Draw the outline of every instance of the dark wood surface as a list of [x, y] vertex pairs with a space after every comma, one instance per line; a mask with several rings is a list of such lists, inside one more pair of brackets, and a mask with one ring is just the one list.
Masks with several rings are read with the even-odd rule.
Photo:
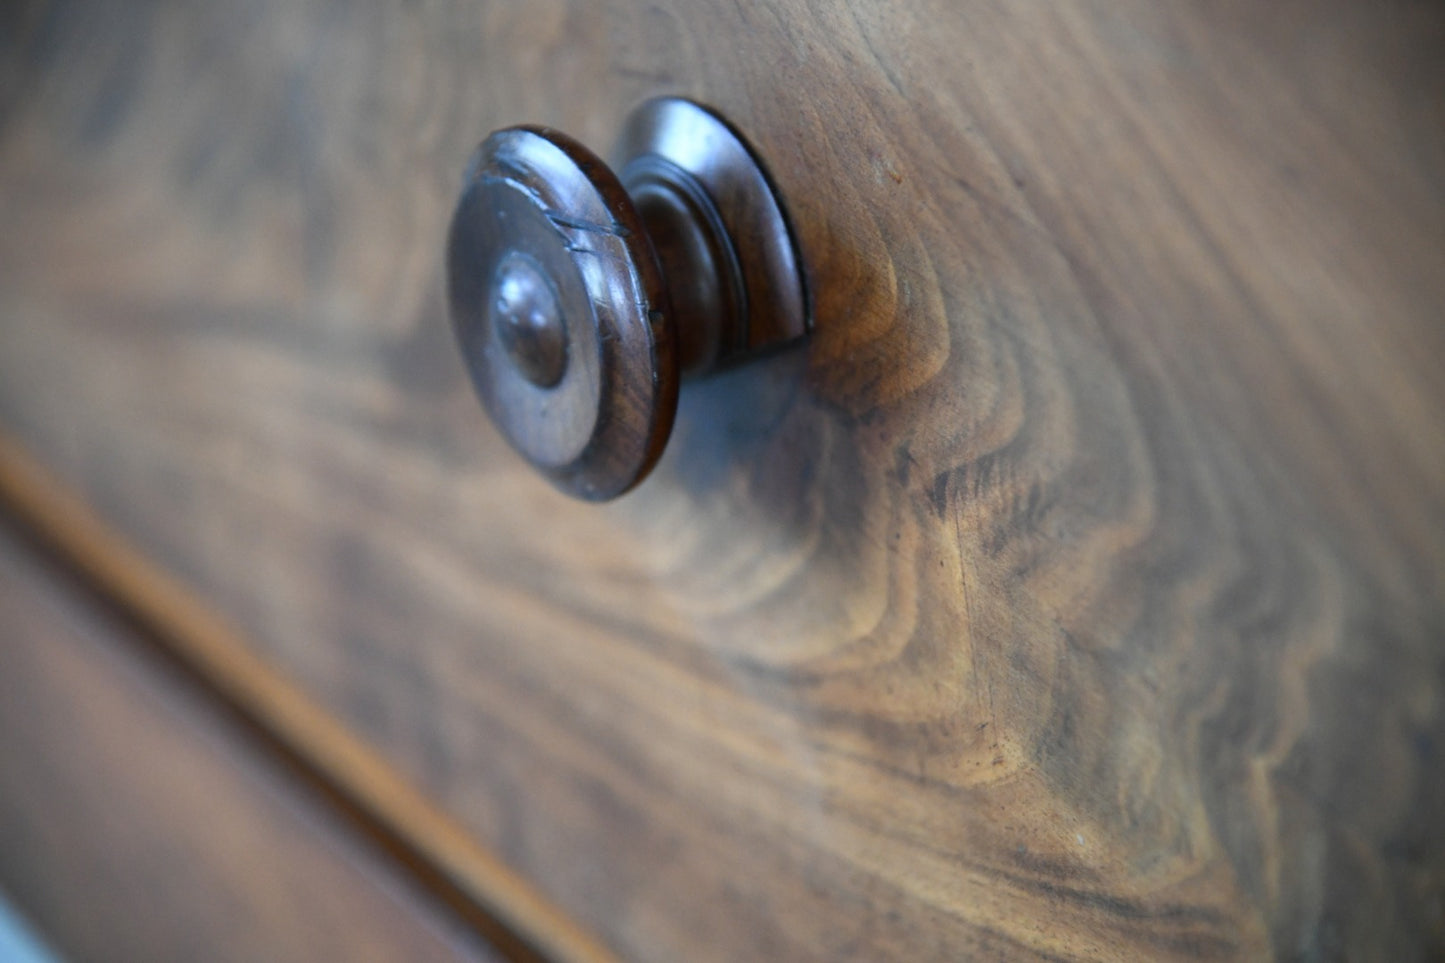
[[327, 809], [295, 786], [129, 637], [129, 631], [47, 567], [6, 528], [0, 528], [0, 824], [0, 887], [33, 921], [66, 960], [240, 961], [395, 960], [501, 960], [406, 887], [329, 818]]
[[[1430, 959], [1445, 951], [1445, 322], [1445, 9], [1425, 3], [912, 3], [900, 9], [856, 2], [644, 5], [558, 2], [511, 4], [84, 5], [50, 19], [12, 13], [0, 147], [0, 419], [107, 518], [244, 628], [258, 648], [460, 822], [626, 957], [639, 959], [1278, 958]], [[508, 451], [472, 400], [442, 312], [441, 247], [463, 160], [488, 129], [524, 121], [553, 124], [600, 146], [635, 102], [664, 91], [701, 98], [739, 123], [769, 160], [797, 224], [816, 293], [817, 331], [808, 348], [687, 388], [670, 448], [650, 481], [614, 506], [570, 504]]]

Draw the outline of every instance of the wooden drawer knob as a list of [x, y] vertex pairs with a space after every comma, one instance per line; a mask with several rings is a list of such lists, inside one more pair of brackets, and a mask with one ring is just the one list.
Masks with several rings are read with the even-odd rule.
[[479, 399], [513, 447], [563, 491], [592, 501], [616, 497], [640, 482], [659, 458], [672, 427], [680, 378], [701, 374], [803, 336], [810, 325], [799, 257], [780, 201], [758, 160], [738, 134], [714, 113], [687, 100], [666, 97], [644, 103], [629, 117], [615, 155], [617, 173], [574, 139], [551, 128], [524, 126], [497, 130], [482, 143], [471, 160], [450, 229], [447, 257], [449, 307], [453, 326]]

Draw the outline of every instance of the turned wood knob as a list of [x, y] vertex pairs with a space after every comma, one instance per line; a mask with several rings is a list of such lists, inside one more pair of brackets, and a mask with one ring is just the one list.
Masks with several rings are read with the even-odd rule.
[[659, 458], [671, 431], [681, 379], [735, 363], [764, 349], [796, 340], [808, 331], [807, 302], [796, 247], [780, 202], [758, 160], [738, 134], [714, 113], [689, 101], [664, 97], [642, 105], [627, 122], [617, 152], [617, 173], [583, 145], [551, 128], [524, 126], [496, 131], [481, 144], [470, 162], [450, 230], [447, 257], [449, 306], [452, 322], [474, 386], [486, 410], [512, 446], [561, 490], [592, 501], [616, 497], [640, 482]]

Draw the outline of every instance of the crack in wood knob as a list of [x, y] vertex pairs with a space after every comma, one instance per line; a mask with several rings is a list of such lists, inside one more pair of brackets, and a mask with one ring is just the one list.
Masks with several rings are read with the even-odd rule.
[[477, 395], [509, 443], [561, 490], [585, 499], [604, 500], [624, 493], [643, 479], [659, 459], [672, 428], [680, 381], [796, 340], [809, 330], [808, 307], [796, 245], [778, 197], [756, 156], [737, 133], [714, 113], [690, 101], [661, 97], [637, 108], [623, 130], [615, 171], [571, 137], [550, 128], [526, 126], [497, 130], [480, 145], [468, 167], [447, 243], [448, 298], [452, 323]]

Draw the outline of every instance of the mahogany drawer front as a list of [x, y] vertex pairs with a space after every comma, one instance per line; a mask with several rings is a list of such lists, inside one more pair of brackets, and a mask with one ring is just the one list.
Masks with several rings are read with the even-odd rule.
[[234, 732], [234, 726], [178, 682], [177, 676], [131, 638], [131, 631], [62, 579], [7, 529], [0, 529], [0, 821], [0, 885], [36, 922], [67, 960], [499, 960], [384, 869], [366, 847], [326, 818], [328, 810]]
[[[1445, 570], [1445, 123], [1445, 11], [1404, 4], [1385, 17], [1348, 3], [1045, 5], [808, 3], [276, 3], [245, 5], [57, 5], [53, 16], [20, 14], [7, 56], [20, 83], [0, 115], [0, 423], [120, 531], [242, 629], [259, 654], [378, 751], [421, 792], [621, 957], [638, 960], [1304, 957], [1426, 958], [1443, 951]], [[788, 204], [810, 272], [816, 329], [807, 346], [685, 388], [673, 441], [652, 479], [615, 505], [578, 505], [538, 481], [486, 423], [465, 380], [441, 304], [442, 241], [464, 158], [489, 129], [534, 120], [604, 145], [630, 106], [661, 92], [714, 104], [753, 138]]]

